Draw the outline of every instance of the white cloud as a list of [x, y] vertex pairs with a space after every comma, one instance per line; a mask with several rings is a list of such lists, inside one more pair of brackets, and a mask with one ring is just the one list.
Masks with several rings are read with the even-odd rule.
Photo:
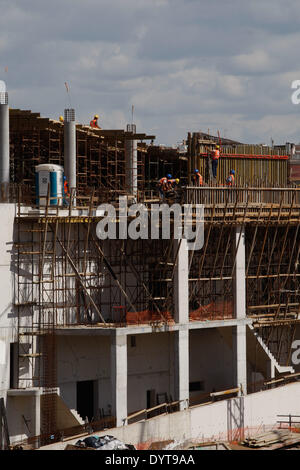
[[[299, 60], [300, 26], [300, 3], [296, 0], [253, 0], [247, 3], [236, 0], [133, 0], [51, 0], [2, 0], [0, 22], [0, 77], [7, 81], [11, 106], [38, 111], [47, 116], [57, 117], [69, 103], [64, 84], [66, 80], [70, 85], [72, 103], [76, 108], [78, 121], [89, 122], [91, 115], [97, 111], [102, 118], [102, 127], [123, 127], [130, 118], [131, 104], [135, 105], [138, 128], [149, 133], [155, 132], [160, 142], [172, 144], [185, 137], [188, 131], [210, 128], [212, 133], [220, 130], [235, 139], [255, 142], [269, 139], [270, 132], [278, 141], [299, 140], [297, 123], [298, 107], [291, 105], [291, 82], [300, 78]], [[1, 75], [7, 65], [9, 73]]]
[[232, 75], [225, 75], [219, 78], [219, 80], [220, 86], [225, 93], [230, 97], [241, 97], [245, 94], [245, 89], [246, 79]]
[[268, 53], [263, 50], [259, 50], [246, 54], [242, 54], [232, 57], [232, 64], [243, 72], [254, 73], [266, 72], [270, 72], [274, 67], [274, 63], [270, 57], [269, 57]]

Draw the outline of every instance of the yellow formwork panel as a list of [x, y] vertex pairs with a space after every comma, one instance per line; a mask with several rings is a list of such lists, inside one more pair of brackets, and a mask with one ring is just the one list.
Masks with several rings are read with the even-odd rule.
[[[288, 159], [273, 159], [245, 158], [237, 157], [239, 158], [221, 156], [219, 160], [216, 183], [224, 185], [231, 169], [235, 170], [236, 180], [236, 184], [254, 186], [286, 186], [288, 183]], [[205, 183], [209, 183], [210, 179], [209, 174], [208, 167], [210, 160], [207, 156], [196, 156], [197, 167], [203, 176]]]

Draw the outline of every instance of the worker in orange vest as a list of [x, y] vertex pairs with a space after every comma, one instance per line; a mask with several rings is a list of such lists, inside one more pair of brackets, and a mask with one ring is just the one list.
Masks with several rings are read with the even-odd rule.
[[212, 159], [212, 169], [213, 177], [215, 178], [217, 177], [217, 173], [218, 163], [220, 155], [220, 148], [217, 144], [215, 150], [213, 150], [211, 155]]
[[63, 177], [64, 183], [64, 195], [63, 202], [64, 200], [64, 205], [68, 205], [68, 202], [66, 198], [70, 198], [69, 187], [66, 176]]
[[203, 184], [203, 178], [198, 169], [195, 169], [194, 172], [194, 174], [192, 178], [193, 182], [195, 186], [202, 186]]
[[161, 200], [164, 200], [165, 196], [165, 192], [169, 189], [169, 182], [167, 182], [171, 179], [171, 175], [167, 175], [167, 176], [160, 179], [158, 183], [159, 196]]
[[229, 186], [234, 186], [235, 180], [235, 170], [231, 170], [229, 175], [226, 180], [226, 185]]
[[169, 179], [168, 182], [168, 187], [169, 189], [173, 189], [177, 187], [180, 181], [177, 177], [176, 179]]
[[90, 127], [97, 128], [97, 129], [101, 129], [98, 124], [99, 115], [98, 117], [98, 115], [95, 115], [93, 120], [90, 121]]

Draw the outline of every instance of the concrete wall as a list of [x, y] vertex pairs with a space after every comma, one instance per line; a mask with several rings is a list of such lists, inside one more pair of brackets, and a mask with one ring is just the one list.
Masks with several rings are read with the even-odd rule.
[[[147, 407], [147, 391], [154, 390], [156, 402], [157, 394], [166, 394], [175, 401], [175, 332], [165, 333], [140, 334], [133, 336], [128, 334], [127, 343], [128, 371], [128, 386], [127, 397], [129, 414]], [[103, 408], [106, 413], [110, 411], [111, 399], [110, 370], [110, 336], [66, 336], [58, 338], [57, 352], [58, 362], [58, 384], [61, 396], [68, 406], [76, 409], [76, 382], [80, 380], [98, 380], [98, 407]], [[189, 382], [203, 382], [204, 388], [200, 391], [191, 392], [191, 397], [204, 393], [229, 389], [233, 386], [233, 357], [231, 349], [220, 333], [218, 329], [206, 329], [189, 331], [190, 339], [189, 357], [190, 371]]]
[[35, 427], [34, 423], [35, 413], [35, 398], [31, 396], [7, 396], [6, 410], [8, 418], [8, 427], [10, 436], [13, 441], [18, 441], [35, 435]]
[[154, 334], [135, 335], [136, 346], [131, 348], [131, 340], [128, 336], [128, 412], [129, 414], [137, 410], [143, 409], [147, 407], [147, 390], [155, 390], [155, 394], [159, 394], [166, 393], [174, 399], [174, 333], [152, 333]]
[[[130, 425], [95, 434], [100, 435], [110, 434], [128, 443], [135, 444], [148, 441], [172, 439], [183, 441], [187, 439], [227, 439], [229, 409], [235, 409], [235, 405], [238, 398], [219, 402], [209, 405], [195, 407], [191, 409], [155, 418], [145, 422], [137, 423]], [[253, 432], [253, 428], [261, 430], [276, 426], [277, 414], [288, 414], [299, 415], [300, 407], [300, 383], [294, 383], [279, 388], [253, 394], [244, 397], [244, 411], [242, 419], [247, 434]], [[66, 443], [58, 443], [42, 448], [46, 450], [66, 447]], [[74, 443], [79, 439], [73, 439], [67, 443]]]
[[14, 273], [16, 269], [12, 255], [13, 249], [14, 224], [15, 208], [15, 204], [0, 204], [0, 218], [1, 222], [0, 239], [0, 328], [0, 397], [6, 398], [6, 391], [9, 387], [10, 355], [10, 342], [16, 341], [17, 326], [16, 321], [16, 314], [13, 310], [12, 304], [14, 284]]
[[[76, 409], [76, 381], [93, 380], [98, 381], [98, 408], [104, 408], [105, 413], [109, 413], [111, 402], [110, 365], [110, 348], [111, 340], [110, 336], [66, 336], [57, 338], [58, 376], [58, 383], [61, 397], [71, 409]], [[128, 413], [145, 408], [147, 404], [147, 390], [155, 390], [155, 394], [166, 393], [174, 399], [174, 333], [158, 333], [156, 334], [135, 335], [135, 346], [131, 347], [132, 341], [129, 335], [127, 339], [128, 349]]]
[[[147, 407], [147, 391], [154, 390], [156, 400], [158, 394], [166, 394], [175, 401], [175, 332], [165, 333], [138, 334], [133, 337], [128, 334], [127, 343], [128, 372], [127, 395], [128, 414]], [[91, 380], [98, 381], [98, 408], [104, 408], [105, 414], [109, 412], [111, 404], [110, 349], [111, 340], [110, 336], [90, 336], [72, 336], [58, 337], [57, 353], [58, 361], [58, 384], [62, 398], [71, 409], [76, 409], [76, 381]], [[202, 393], [225, 390], [235, 386], [233, 379], [233, 353], [229, 343], [233, 328], [229, 328], [190, 330], [189, 335], [189, 382], [202, 382], [204, 388], [190, 393], [190, 399]], [[228, 338], [220, 334], [226, 330]]]
[[[194, 330], [190, 331], [190, 352], [189, 356], [190, 366], [190, 382], [195, 382], [199, 381], [203, 382], [204, 388], [199, 392], [192, 392], [191, 397], [201, 393], [209, 393], [213, 391], [219, 391], [229, 389], [234, 385], [233, 380], [233, 357], [232, 350], [221, 335], [218, 329], [206, 329], [204, 330]], [[231, 328], [227, 328], [231, 335]]]
[[98, 382], [98, 404], [96, 398], [96, 408], [104, 408], [105, 413], [108, 413], [111, 402], [110, 371], [110, 337], [102, 336], [65, 336], [57, 338], [57, 356], [58, 360], [57, 367], [57, 378], [61, 396], [70, 409], [76, 409], [77, 402], [76, 391], [76, 385], [78, 381], [93, 380]]

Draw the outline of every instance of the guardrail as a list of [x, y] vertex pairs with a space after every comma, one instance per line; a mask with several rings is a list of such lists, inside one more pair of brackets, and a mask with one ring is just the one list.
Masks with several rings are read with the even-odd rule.
[[216, 392], [206, 393], [201, 394], [190, 398], [187, 404], [187, 400], [176, 401], [169, 403], [166, 402], [162, 404], [157, 405], [149, 409], [143, 409], [128, 415], [126, 419], [124, 419], [124, 424], [133, 424], [133, 423], [149, 419], [159, 415], [172, 413], [180, 410], [180, 404], [182, 403], [187, 407], [197, 406], [201, 404], [207, 404], [215, 402], [221, 400], [231, 398], [235, 396], [239, 393], [240, 389], [238, 386], [237, 388], [233, 388]]
[[290, 383], [296, 382], [300, 380], [300, 373], [292, 373], [294, 374], [290, 374], [279, 377], [279, 378], [266, 381], [262, 380], [263, 381], [253, 382], [249, 384], [248, 385], [248, 393], [253, 393], [279, 387], [280, 386], [286, 385]]
[[272, 204], [283, 205], [300, 205], [300, 187], [276, 188], [232, 187], [217, 186], [207, 187], [189, 187], [186, 188], [185, 202], [191, 204], [217, 205], [236, 204], [259, 204], [268, 205]]
[[138, 411], [128, 416], [124, 420], [124, 424], [132, 424], [144, 420], [150, 419], [154, 417], [159, 415], [172, 413], [180, 410], [180, 403], [186, 402], [186, 400], [182, 400], [180, 401], [176, 401], [169, 403], [165, 402], [165, 403], [157, 405], [151, 408]]
[[[294, 418], [300, 418], [300, 416], [298, 415], [294, 415], [288, 414], [290, 415], [277, 415], [278, 418], [287, 418], [287, 420], [277, 420], [277, 424], [278, 423], [280, 428], [282, 428], [281, 424], [288, 424], [289, 429], [291, 429], [295, 427], [299, 428], [300, 426], [300, 421], [295, 421]], [[297, 425], [299, 426], [294, 426]]]
[[[213, 185], [200, 187], [192, 186], [181, 187], [177, 192], [180, 196], [180, 201], [174, 201], [194, 204], [217, 205], [250, 204], [300, 205], [300, 186], [276, 187], [254, 187], [236, 186], [232, 187]], [[61, 196], [60, 197], [54, 196], [49, 197], [49, 203], [51, 207], [62, 206], [66, 207], [79, 208], [88, 207], [93, 194], [92, 206], [95, 207], [104, 202], [118, 202], [118, 197], [127, 195], [130, 203], [130, 197], [125, 190], [113, 191], [106, 188], [90, 188], [87, 192], [83, 193], [75, 188], [71, 188], [69, 197]], [[0, 202], [16, 203], [33, 207], [42, 207], [37, 202], [37, 198], [34, 187], [25, 184], [3, 183], [0, 186]], [[153, 200], [158, 200], [158, 196], [155, 191], [146, 191], [138, 191], [138, 201], [146, 203]], [[47, 195], [42, 196], [44, 205], [46, 205]], [[57, 200], [57, 204], [51, 204], [52, 200]]]
[[239, 387], [235, 388], [216, 392], [198, 394], [198, 395], [190, 397], [189, 404], [190, 408], [191, 407], [210, 404], [220, 400], [227, 399], [231, 398], [235, 396], [239, 393], [240, 389]]

